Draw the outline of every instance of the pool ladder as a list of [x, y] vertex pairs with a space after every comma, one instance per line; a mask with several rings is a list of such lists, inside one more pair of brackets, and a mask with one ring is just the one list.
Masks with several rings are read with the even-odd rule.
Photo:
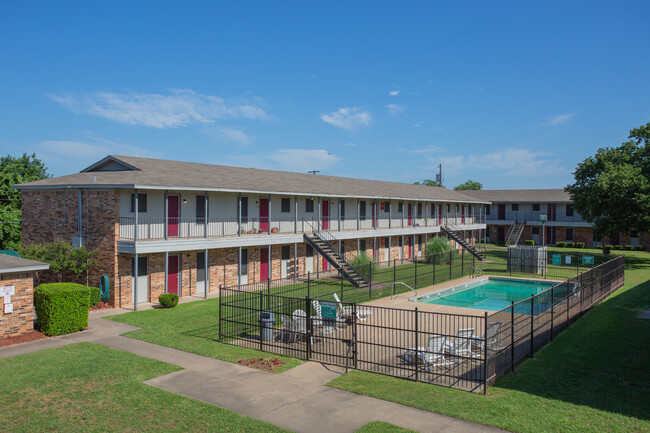
[[470, 277], [470, 278], [474, 278], [482, 276], [486, 275], [485, 274], [483, 271], [475, 266], [473, 266], [472, 269], [472, 273]]
[[410, 297], [409, 300], [414, 300], [417, 296], [417, 291], [410, 286], [403, 282], [394, 282], [392, 285], [392, 290], [391, 299], [393, 299], [397, 297], [395, 294], [395, 286], [399, 284], [403, 285], [415, 293]]

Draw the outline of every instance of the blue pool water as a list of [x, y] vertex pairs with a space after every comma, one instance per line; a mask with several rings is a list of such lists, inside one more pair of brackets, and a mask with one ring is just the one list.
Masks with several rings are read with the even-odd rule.
[[[418, 302], [459, 307], [496, 311], [510, 306], [512, 302], [518, 302], [545, 291], [558, 283], [552, 282], [531, 280], [490, 277], [440, 292], [418, 298]], [[516, 307], [516, 312], [526, 313], [530, 314], [530, 303], [522, 303]], [[535, 298], [537, 305], [533, 306], [535, 315], [545, 306], [542, 299]]]

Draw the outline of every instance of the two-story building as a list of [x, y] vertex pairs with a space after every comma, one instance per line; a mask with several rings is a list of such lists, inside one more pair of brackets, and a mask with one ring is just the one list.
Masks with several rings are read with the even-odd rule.
[[485, 201], [443, 188], [378, 181], [122, 156], [108, 156], [79, 173], [18, 185], [22, 193], [23, 243], [42, 243], [61, 238], [98, 251], [99, 267], [89, 280], [96, 283], [102, 273], [111, 280], [111, 304], [122, 306], [157, 300], [159, 294], [167, 292], [185, 295], [203, 295], [217, 291], [218, 287], [295, 277], [329, 270], [329, 262], [304, 240], [304, 233], [327, 231], [345, 258], [363, 252], [380, 262], [421, 256], [428, 237], [440, 234], [442, 226], [471, 243], [485, 227]]

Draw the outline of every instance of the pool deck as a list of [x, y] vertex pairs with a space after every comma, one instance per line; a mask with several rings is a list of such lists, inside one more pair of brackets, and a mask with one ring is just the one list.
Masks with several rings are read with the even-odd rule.
[[[490, 314], [495, 312], [491, 310], [485, 310], [473, 308], [466, 308], [409, 301], [409, 298], [413, 297], [413, 292], [405, 292], [392, 297], [387, 297], [364, 303], [363, 305], [368, 305], [380, 307], [387, 307], [413, 310], [417, 307], [419, 311], [442, 313], [461, 314], [469, 316], [484, 316], [486, 312]], [[526, 278], [497, 275], [486, 275], [471, 277], [465, 277], [423, 288], [417, 289], [417, 298], [436, 293], [456, 287], [476, 282], [488, 277], [493, 277], [505, 279], [520, 280], [540, 281], [552, 283], [559, 283], [563, 281], [559, 280], [553, 280], [547, 279], [526, 277]]]

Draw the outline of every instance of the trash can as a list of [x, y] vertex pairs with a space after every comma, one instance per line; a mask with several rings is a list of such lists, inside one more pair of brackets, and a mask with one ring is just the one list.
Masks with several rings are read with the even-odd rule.
[[275, 323], [274, 313], [270, 311], [262, 311], [260, 319], [261, 323], [261, 331], [260, 333], [262, 341], [269, 341], [273, 339], [274, 321]]

